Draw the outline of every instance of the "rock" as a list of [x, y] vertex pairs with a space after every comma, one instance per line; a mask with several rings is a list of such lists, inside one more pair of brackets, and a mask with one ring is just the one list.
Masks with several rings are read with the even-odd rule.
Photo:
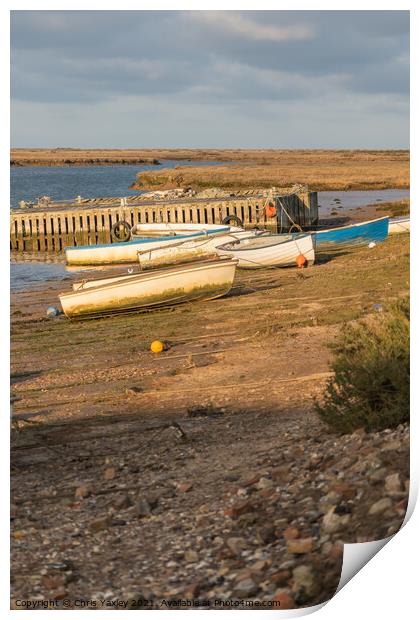
[[259, 541], [265, 544], [268, 544], [272, 542], [277, 538], [276, 534], [275, 527], [271, 526], [262, 526], [264, 527], [260, 527], [257, 531], [257, 537]]
[[232, 518], [236, 518], [242, 515], [253, 511], [253, 504], [248, 500], [246, 501], [238, 502], [229, 507], [224, 511], [224, 515]]
[[280, 570], [276, 572], [269, 576], [269, 580], [274, 584], [277, 586], [285, 586], [287, 585], [291, 575], [289, 570]]
[[272, 600], [274, 602], [279, 604], [277, 605], [273, 605], [272, 609], [295, 609], [295, 603], [288, 589], [279, 589], [276, 593]]
[[332, 491], [342, 497], [346, 499], [352, 499], [356, 496], [357, 492], [357, 488], [349, 483], [344, 482], [340, 482], [332, 485]]
[[121, 495], [116, 497], [113, 503], [113, 507], [117, 510], [121, 510], [127, 508], [128, 508], [133, 505], [133, 503], [131, 499], [128, 495]]
[[89, 527], [92, 532], [96, 533], [102, 531], [106, 529], [110, 526], [110, 520], [108, 516], [104, 516], [96, 519], [90, 522]]
[[377, 501], [370, 507], [369, 512], [370, 515], [375, 515], [380, 514], [386, 511], [386, 510], [392, 506], [392, 502], [391, 499], [387, 497]]
[[290, 526], [289, 527], [285, 529], [283, 533], [283, 537], [287, 540], [291, 540], [296, 539], [299, 537], [299, 531], [296, 527]]
[[145, 517], [150, 515], [152, 511], [150, 504], [147, 499], [140, 499], [135, 506], [135, 512], [138, 517], [141, 518]]
[[252, 475], [242, 483], [243, 488], [244, 487], [248, 487], [258, 483], [262, 475], [257, 473]]
[[287, 540], [286, 546], [289, 553], [298, 554], [304, 554], [309, 553], [313, 550], [314, 546], [314, 538], [306, 538], [304, 539], [291, 539]]
[[240, 537], [231, 537], [227, 539], [226, 544], [231, 551], [236, 555], [237, 555], [243, 550], [247, 547], [247, 543], [245, 539]]
[[258, 591], [259, 589], [257, 585], [251, 578], [247, 578], [240, 581], [236, 584], [235, 589], [235, 594], [240, 598], [245, 598], [254, 596]]
[[292, 473], [289, 466], [283, 466], [272, 470], [271, 475], [273, 481], [277, 484], [281, 486], [290, 481], [292, 476]]
[[262, 476], [256, 485], [257, 488], [261, 490], [266, 489], [271, 489], [271, 488], [273, 485], [273, 481], [268, 478]]
[[257, 574], [261, 573], [265, 570], [271, 565], [271, 561], [269, 560], [264, 559], [262, 560], [258, 560], [250, 567], [252, 572]]
[[183, 493], [189, 492], [193, 487], [194, 486], [190, 483], [179, 483], [177, 486], [178, 491], [182, 492]]
[[293, 577], [293, 584], [292, 591], [300, 594], [300, 595], [304, 594], [305, 600], [314, 597], [319, 591], [319, 585], [312, 567], [305, 565], [300, 565], [293, 570], [292, 579]]
[[338, 531], [342, 528], [347, 525], [350, 519], [350, 515], [346, 514], [341, 516], [335, 513], [335, 508], [331, 508], [324, 516], [322, 522], [322, 528], [325, 532], [330, 534], [334, 533]]
[[184, 557], [186, 561], [190, 563], [194, 563], [198, 561], [199, 557], [198, 553], [196, 551], [192, 550], [188, 550], [184, 553]]
[[382, 446], [381, 451], [382, 453], [387, 452], [394, 452], [399, 450], [402, 446], [401, 442], [399, 439], [388, 442]]
[[201, 588], [201, 584], [197, 583], [189, 585], [185, 591], [184, 595], [186, 599], [194, 599], [199, 595]]
[[88, 497], [91, 493], [91, 489], [90, 485], [86, 484], [83, 484], [76, 488], [75, 493], [75, 497], [80, 499]]
[[112, 480], [114, 479], [116, 475], [116, 471], [114, 467], [110, 467], [104, 470], [104, 479], [107, 480]]
[[399, 473], [395, 473], [395, 474], [388, 475], [385, 479], [385, 489], [387, 493], [391, 495], [400, 493], [402, 490], [402, 486], [400, 478]]

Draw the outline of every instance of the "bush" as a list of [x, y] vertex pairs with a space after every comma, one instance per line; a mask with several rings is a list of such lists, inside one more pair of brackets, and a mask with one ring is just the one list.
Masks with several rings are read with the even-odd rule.
[[337, 343], [331, 346], [336, 356], [331, 366], [335, 374], [328, 384], [323, 403], [316, 403], [315, 407], [321, 418], [337, 431], [344, 433], [363, 427], [368, 432], [396, 426], [409, 420], [409, 297], [393, 304], [385, 311], [354, 326], [350, 325], [346, 326]]

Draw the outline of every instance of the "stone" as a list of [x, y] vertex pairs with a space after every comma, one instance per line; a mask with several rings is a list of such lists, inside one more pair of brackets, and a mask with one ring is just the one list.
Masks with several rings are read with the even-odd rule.
[[283, 533], [283, 537], [287, 540], [297, 539], [299, 536], [299, 531], [296, 527], [290, 526], [289, 527], [285, 529]]
[[352, 499], [356, 496], [357, 492], [357, 488], [349, 483], [344, 482], [340, 482], [332, 485], [332, 491], [342, 497], [346, 499]]
[[323, 531], [330, 534], [334, 533], [338, 531], [342, 528], [347, 525], [350, 519], [350, 515], [346, 514], [341, 516], [335, 513], [335, 508], [331, 508], [324, 516], [322, 522], [322, 527]]
[[126, 495], [121, 495], [116, 497], [113, 503], [113, 507], [117, 510], [128, 508], [133, 505], [133, 503], [131, 499], [128, 495], [124, 494]]
[[199, 557], [198, 553], [196, 551], [192, 550], [187, 550], [184, 554], [184, 556], [185, 560], [189, 563], [194, 563], [198, 561]]
[[194, 486], [190, 483], [179, 483], [177, 486], [178, 491], [185, 493], [189, 492], [193, 487]]
[[75, 493], [75, 497], [80, 499], [88, 497], [91, 493], [91, 489], [89, 484], [83, 484], [76, 488]]
[[276, 572], [269, 576], [270, 581], [275, 585], [281, 587], [281, 586], [285, 586], [287, 585], [291, 575], [289, 570], [280, 570]]
[[304, 539], [291, 539], [287, 540], [286, 546], [289, 553], [298, 554], [303, 554], [310, 553], [314, 548], [314, 538], [306, 538]]
[[399, 474], [395, 472], [395, 474], [388, 475], [385, 479], [385, 491], [391, 495], [400, 493], [402, 490], [402, 486]]
[[256, 485], [257, 488], [261, 490], [266, 489], [271, 489], [271, 488], [273, 485], [273, 481], [268, 478], [262, 476]]
[[275, 527], [271, 526], [262, 526], [264, 527], [260, 527], [257, 531], [257, 537], [259, 541], [265, 544], [268, 544], [272, 542], [277, 538], [276, 534]]
[[108, 516], [103, 516], [105, 517], [100, 517], [90, 522], [89, 527], [92, 532], [96, 533], [102, 531], [106, 529], [110, 526], [110, 520]]
[[150, 504], [147, 499], [140, 499], [135, 506], [135, 512], [138, 517], [142, 518], [150, 515], [152, 511]]
[[392, 506], [392, 502], [390, 498], [387, 497], [380, 500], [379, 500], [370, 506], [369, 513], [371, 515], [375, 515], [380, 514], [384, 512]]
[[295, 609], [295, 602], [290, 593], [288, 589], [279, 589], [276, 593], [272, 600], [274, 602], [278, 605], [273, 605], [272, 609]]
[[253, 504], [248, 500], [246, 501], [238, 502], [229, 507], [224, 511], [224, 515], [232, 518], [236, 518], [253, 510]]
[[226, 544], [231, 551], [236, 555], [237, 555], [243, 550], [247, 547], [247, 543], [245, 539], [240, 537], [231, 537], [227, 539]]
[[259, 589], [257, 585], [251, 578], [247, 578], [240, 581], [236, 584], [235, 589], [235, 593], [237, 597], [243, 598], [252, 597], [257, 593]]
[[104, 470], [104, 479], [109, 481], [114, 479], [116, 475], [116, 471], [114, 467], [110, 467]]
[[300, 565], [293, 570], [293, 584], [292, 591], [295, 592], [304, 593], [305, 597], [310, 598], [314, 597], [319, 591], [319, 584], [316, 578], [314, 570], [310, 566], [304, 565]]

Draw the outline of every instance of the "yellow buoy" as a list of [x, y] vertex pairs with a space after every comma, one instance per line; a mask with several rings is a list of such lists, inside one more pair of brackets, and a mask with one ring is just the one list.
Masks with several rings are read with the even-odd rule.
[[150, 347], [151, 351], [155, 353], [159, 353], [165, 350], [165, 345], [162, 341], [158, 340], [156, 340], [152, 342]]

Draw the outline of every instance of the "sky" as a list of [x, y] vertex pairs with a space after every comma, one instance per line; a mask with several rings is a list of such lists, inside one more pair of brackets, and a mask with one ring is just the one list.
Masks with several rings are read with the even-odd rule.
[[11, 147], [152, 148], [409, 148], [409, 11], [11, 11]]

